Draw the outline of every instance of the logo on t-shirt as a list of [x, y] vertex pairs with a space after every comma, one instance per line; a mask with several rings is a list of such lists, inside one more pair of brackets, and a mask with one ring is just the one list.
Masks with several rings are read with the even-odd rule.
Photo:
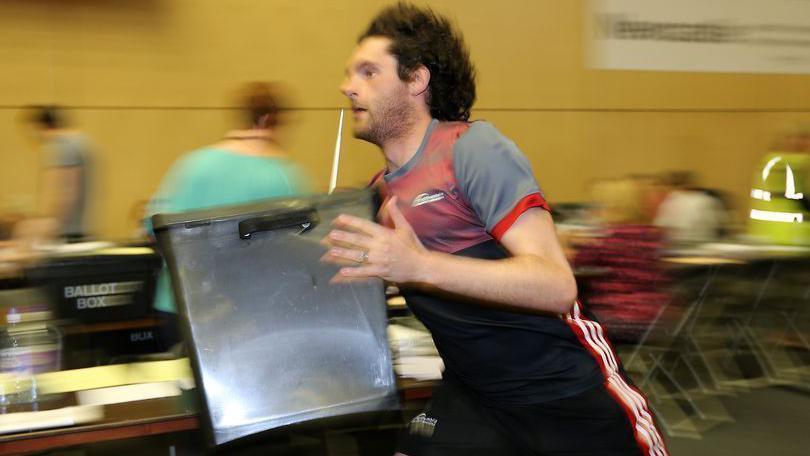
[[409, 425], [409, 432], [412, 434], [419, 435], [425, 437], [431, 437], [433, 434], [437, 423], [437, 419], [428, 417], [425, 413], [421, 413], [413, 418]]
[[426, 193], [422, 193], [416, 196], [413, 200], [411, 206], [414, 207], [442, 200], [445, 195], [441, 192], [432, 194]]

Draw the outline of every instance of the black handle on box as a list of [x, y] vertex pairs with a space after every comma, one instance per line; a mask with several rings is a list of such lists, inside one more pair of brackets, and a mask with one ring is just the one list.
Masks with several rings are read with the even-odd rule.
[[301, 230], [299, 234], [312, 229], [320, 222], [317, 211], [313, 209], [308, 209], [295, 212], [257, 217], [241, 221], [238, 226], [239, 232], [239, 237], [243, 239], [249, 239], [253, 233], [264, 231], [270, 231], [282, 229], [297, 228]]

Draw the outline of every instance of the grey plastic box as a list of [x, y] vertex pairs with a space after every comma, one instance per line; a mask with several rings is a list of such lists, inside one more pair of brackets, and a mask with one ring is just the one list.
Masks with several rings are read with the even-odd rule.
[[161, 214], [152, 218], [157, 238], [169, 266], [205, 416], [213, 443], [217, 445], [286, 425], [367, 412], [390, 410], [397, 407], [396, 385], [386, 333], [387, 321], [383, 283], [375, 279], [349, 285], [332, 285], [328, 283], [339, 268], [319, 261], [327, 249], [319, 243], [338, 214], [345, 213], [371, 219], [373, 209], [371, 192], [355, 191], [337, 194], [273, 200], [255, 204], [179, 214]]

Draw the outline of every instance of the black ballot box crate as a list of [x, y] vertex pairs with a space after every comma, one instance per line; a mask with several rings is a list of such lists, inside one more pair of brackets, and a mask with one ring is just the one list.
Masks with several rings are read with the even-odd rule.
[[398, 407], [395, 378], [386, 334], [387, 318], [382, 280], [372, 279], [345, 284], [330, 283], [339, 268], [320, 260], [327, 248], [320, 242], [330, 229], [333, 218], [344, 213], [371, 220], [374, 212], [373, 194], [367, 190], [262, 201], [252, 204], [181, 214], [161, 214], [152, 218], [160, 249], [168, 265], [202, 408], [201, 421], [213, 445], [231, 444], [275, 430], [334, 419], [346, 420], [370, 413], [385, 413]]
[[157, 318], [146, 318], [148, 319], [131, 320], [112, 325], [99, 324], [62, 326], [63, 350], [63, 369], [76, 369], [101, 365], [116, 364], [133, 361], [144, 355], [150, 355], [166, 352], [168, 348], [163, 337], [163, 325], [171, 323]]
[[145, 317], [151, 313], [156, 281], [162, 262], [161, 258], [153, 249], [146, 247], [121, 247], [74, 254], [54, 255], [25, 272], [29, 282], [46, 290], [52, 302], [52, 306], [59, 318], [87, 322], [118, 321]]

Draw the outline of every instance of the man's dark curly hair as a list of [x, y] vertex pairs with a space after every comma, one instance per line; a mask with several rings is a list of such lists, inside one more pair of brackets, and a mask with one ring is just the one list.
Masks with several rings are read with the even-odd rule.
[[375, 17], [365, 32], [359, 37], [358, 42], [368, 37], [377, 36], [389, 38], [392, 42], [389, 52], [398, 59], [398, 75], [401, 80], [408, 81], [413, 71], [423, 64], [429, 71], [430, 77], [427, 100], [432, 116], [439, 120], [446, 121], [467, 120], [470, 115], [470, 110], [475, 100], [475, 69], [470, 60], [468, 50], [461, 35], [452, 25], [448, 19], [440, 16], [429, 9], [422, 9], [402, 2], [383, 10]]

